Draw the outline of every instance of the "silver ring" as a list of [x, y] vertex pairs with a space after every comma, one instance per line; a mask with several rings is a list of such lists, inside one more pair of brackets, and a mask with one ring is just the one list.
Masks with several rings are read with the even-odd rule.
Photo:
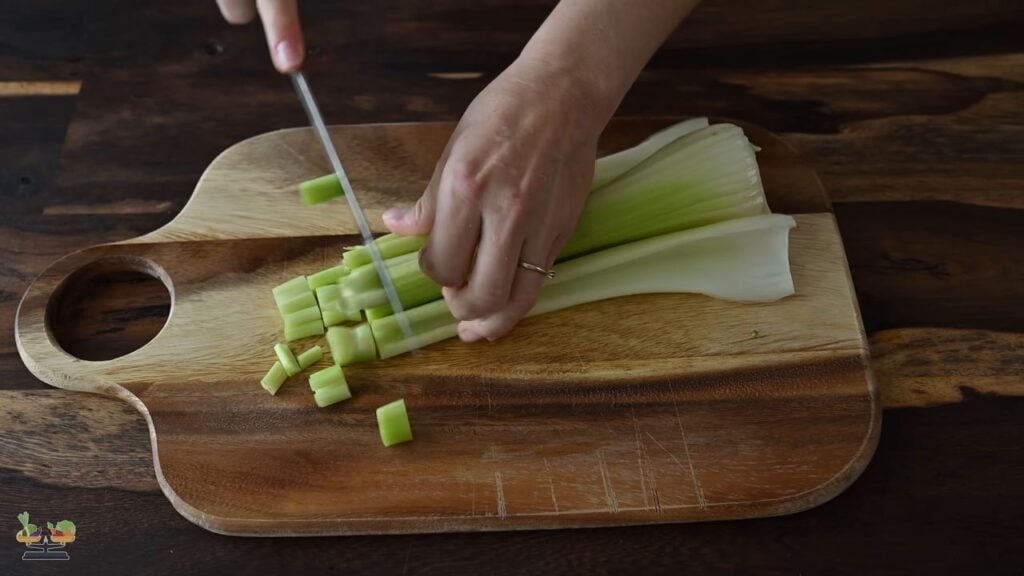
[[548, 270], [530, 263], [524, 262], [520, 262], [519, 266], [525, 269], [530, 271], [539, 273], [545, 276], [550, 279], [554, 278], [557, 273], [553, 270]]

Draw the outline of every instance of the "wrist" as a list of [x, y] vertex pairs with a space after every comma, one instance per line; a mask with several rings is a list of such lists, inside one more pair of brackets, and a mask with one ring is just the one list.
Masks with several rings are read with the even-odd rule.
[[608, 75], [603, 73], [598, 68], [571, 53], [561, 54], [557, 51], [548, 49], [532, 49], [529, 45], [509, 68], [519, 74], [524, 74], [551, 96], [552, 101], [557, 102], [563, 107], [568, 119], [574, 119], [581, 130], [596, 138], [605, 127], [617, 108], [626, 89]]

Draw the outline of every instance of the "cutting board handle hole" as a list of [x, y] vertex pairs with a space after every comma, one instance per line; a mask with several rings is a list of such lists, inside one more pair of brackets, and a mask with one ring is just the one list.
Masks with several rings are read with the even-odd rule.
[[165, 271], [149, 259], [135, 257], [108, 257], [91, 262], [69, 274], [60, 285], [47, 304], [46, 323], [53, 341], [66, 352], [79, 359], [93, 361], [112, 360], [139, 349], [154, 338], [162, 329], [170, 314], [173, 288]]

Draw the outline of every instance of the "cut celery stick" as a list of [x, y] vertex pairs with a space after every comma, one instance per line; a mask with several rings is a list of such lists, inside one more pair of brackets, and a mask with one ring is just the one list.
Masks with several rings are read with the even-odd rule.
[[365, 309], [367, 310], [364, 311], [368, 321], [373, 320], [377, 320], [392, 315], [393, 312], [388, 304]]
[[[387, 234], [375, 240], [379, 251], [384, 259], [390, 259], [394, 257], [416, 252], [426, 244], [426, 236], [400, 236], [393, 234]], [[343, 260], [346, 266], [353, 270], [371, 263], [372, 259], [369, 249], [364, 246], [360, 246], [343, 253]]]
[[352, 327], [338, 326], [333, 326], [327, 330], [327, 341], [334, 363], [341, 366], [345, 366], [359, 362], [370, 361], [376, 359], [376, 347], [373, 335], [368, 324], [364, 323]]
[[274, 346], [274, 350], [279, 360], [288, 376], [293, 376], [299, 373], [301, 369], [291, 349], [285, 343], [279, 343]]
[[404, 398], [379, 407], [376, 412], [380, 435], [384, 446], [388, 447], [396, 444], [411, 441], [413, 438]]
[[293, 313], [306, 308], [316, 306], [317, 302], [314, 293], [309, 291], [307, 286], [307, 291], [286, 301], [278, 303], [279, 312], [283, 315]]
[[346, 383], [340, 385], [328, 386], [320, 389], [314, 392], [314, 401], [318, 407], [323, 408], [351, 398], [351, 392]]
[[337, 301], [341, 296], [339, 286], [336, 284], [329, 285], [320, 287], [315, 290], [317, 301], [322, 308], [327, 304]]
[[342, 277], [349, 273], [349, 268], [343, 264], [338, 265], [318, 272], [307, 277], [307, 281], [309, 289], [314, 290], [334, 284]]
[[322, 369], [314, 373], [309, 376], [309, 384], [311, 391], [315, 392], [320, 389], [328, 386], [345, 385], [346, 381], [341, 367], [337, 365], [332, 366]]
[[326, 304], [322, 307], [323, 324], [327, 327], [335, 326], [348, 321], [348, 315], [341, 311], [336, 301]]
[[298, 355], [297, 359], [300, 369], [304, 370], [322, 359], [323, 355], [323, 351], [319, 345], [315, 345]]
[[274, 365], [270, 368], [266, 375], [261, 380], [261, 386], [272, 395], [276, 395], [276, 393], [280, 388], [288, 376], [288, 375], [280, 361], [275, 361]]
[[288, 342], [312, 336], [324, 334], [325, 330], [322, 320], [315, 320], [298, 326], [286, 327], [284, 333], [285, 337]]
[[309, 291], [306, 276], [298, 276], [273, 288], [272, 292], [276, 302], [280, 305], [283, 302]]
[[300, 195], [303, 203], [309, 205], [321, 203], [344, 195], [344, 192], [338, 179], [335, 174], [329, 174], [318, 178], [300, 183], [299, 188]]
[[289, 314], [284, 314], [284, 324], [286, 328], [293, 328], [303, 324], [322, 319], [321, 318], [321, 309], [315, 305]]

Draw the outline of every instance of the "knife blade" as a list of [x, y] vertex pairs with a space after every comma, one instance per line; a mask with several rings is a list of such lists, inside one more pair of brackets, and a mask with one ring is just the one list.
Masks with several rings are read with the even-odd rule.
[[405, 337], [415, 342], [416, 336], [408, 320], [392, 279], [374, 239], [367, 220], [336, 151], [309, 85], [302, 72], [291, 73], [290, 77], [311, 124], [318, 136], [334, 171], [338, 178], [360, 232], [364, 244], [368, 249], [392, 310]]

